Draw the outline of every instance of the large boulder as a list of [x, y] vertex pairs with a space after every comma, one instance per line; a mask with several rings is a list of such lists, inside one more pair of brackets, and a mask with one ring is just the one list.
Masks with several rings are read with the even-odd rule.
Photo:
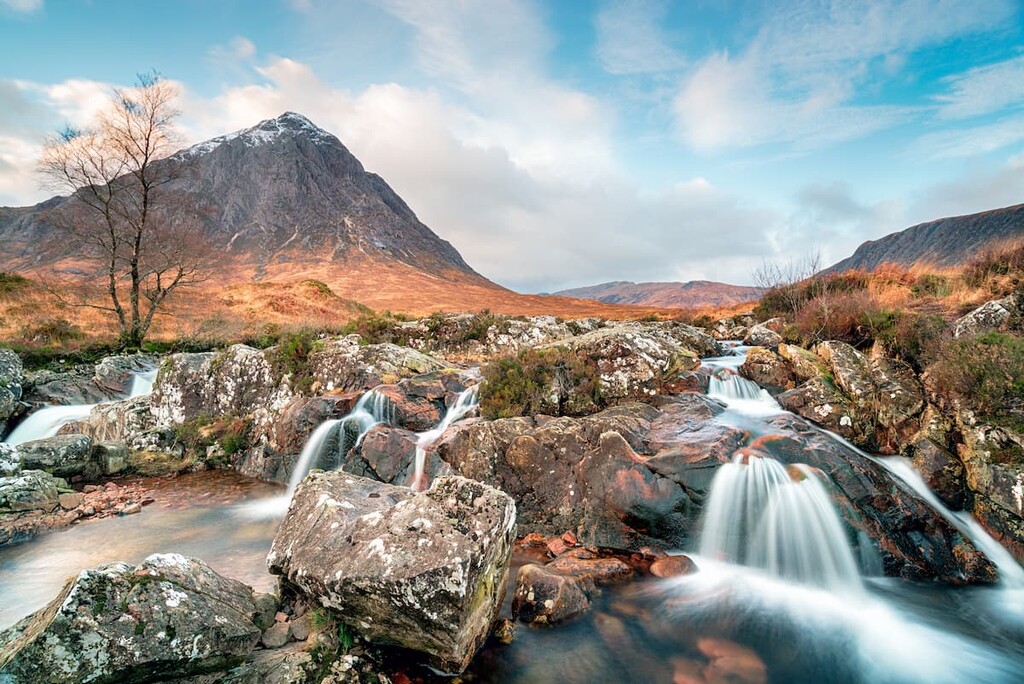
[[358, 335], [350, 335], [337, 339], [326, 341], [321, 348], [310, 354], [309, 363], [314, 391], [327, 392], [369, 389], [382, 384], [396, 383], [403, 378], [453, 368], [450, 364], [416, 350], [388, 343], [364, 345]]
[[267, 559], [271, 572], [281, 575], [286, 583], [319, 604], [337, 611], [340, 619], [371, 640], [402, 646], [426, 654], [433, 665], [447, 671], [461, 673], [487, 636], [501, 606], [509, 573], [509, 561], [515, 534], [515, 504], [507, 495], [483, 484], [460, 477], [439, 477], [429, 490], [421, 493], [340, 472], [314, 472], [299, 485]]
[[64, 683], [127, 684], [158, 681], [230, 668], [244, 661], [256, 645], [261, 633], [251, 619], [256, 611], [251, 590], [239, 582], [220, 576], [201, 561], [174, 554], [156, 554], [134, 567], [126, 563], [113, 563], [79, 573], [48, 606], [0, 634], [0, 673], [6, 674], [12, 683], [60, 682]]
[[927, 485], [946, 506], [953, 510], [962, 510], [967, 502], [967, 492], [964, 467], [959, 458], [932, 440], [923, 436], [912, 444], [912, 463]]
[[961, 427], [962, 443], [958, 445], [958, 456], [963, 464], [967, 486], [973, 494], [973, 512], [990, 533], [1008, 547], [1017, 559], [1024, 562], [1024, 435], [1003, 427], [985, 424], [968, 412], [958, 412], [957, 421]]
[[649, 398], [666, 390], [672, 391], [683, 373], [699, 368], [701, 357], [718, 355], [721, 351], [716, 341], [702, 329], [678, 323], [653, 323], [628, 322], [602, 328], [554, 344], [567, 348], [596, 365], [600, 375], [602, 394], [608, 401]]
[[151, 398], [147, 395], [114, 402], [98, 404], [92, 408], [87, 418], [67, 424], [61, 428], [59, 434], [85, 434], [95, 441], [121, 442], [136, 450], [152, 449], [163, 442], [162, 434], [157, 425], [156, 417], [152, 409]]
[[783, 323], [782, 319], [774, 318], [764, 322], [756, 324], [750, 328], [743, 340], [743, 344], [747, 346], [758, 346], [762, 347], [777, 348], [783, 341], [783, 337], [776, 331], [781, 327]]
[[94, 479], [100, 475], [99, 467], [92, 459], [92, 441], [88, 436], [79, 434], [70, 434], [26, 442], [18, 445], [17, 451], [24, 469], [42, 470], [61, 477], [83, 476]]
[[958, 337], [1001, 329], [1019, 309], [1020, 304], [1016, 295], [998, 300], [988, 301], [957, 320], [954, 324], [954, 337]]
[[57, 507], [59, 494], [70, 491], [67, 482], [44, 471], [32, 470], [24, 470], [16, 475], [0, 477], [0, 513], [27, 511], [34, 510], [51, 511]]
[[724, 318], [717, 321], [711, 327], [710, 334], [717, 340], [743, 340], [749, 332], [751, 327], [757, 323], [751, 314], [741, 314], [736, 316]]
[[754, 382], [771, 393], [776, 394], [796, 388], [797, 380], [790, 363], [779, 354], [766, 346], [753, 346], [747, 352], [746, 357], [738, 372], [744, 377]]
[[24, 375], [21, 361], [17, 354], [10, 349], [0, 348], [0, 437], [7, 432], [8, 421], [20, 411], [23, 391], [22, 385], [24, 381]]

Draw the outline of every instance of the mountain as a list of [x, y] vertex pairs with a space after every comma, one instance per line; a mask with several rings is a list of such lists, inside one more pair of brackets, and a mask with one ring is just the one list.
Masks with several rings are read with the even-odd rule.
[[868, 241], [859, 246], [853, 255], [829, 267], [825, 272], [837, 273], [852, 269], [872, 270], [885, 263], [890, 263], [908, 266], [919, 264], [943, 268], [962, 264], [987, 247], [1006, 240], [1024, 239], [1024, 204], [969, 215], [945, 218], [917, 225], [872, 241]]
[[559, 296], [594, 300], [612, 304], [670, 308], [698, 308], [721, 307], [757, 301], [763, 292], [760, 288], [733, 285], [708, 281], [634, 283], [629, 281], [615, 281], [592, 286], [563, 290], [552, 294]]
[[[238, 286], [303, 283], [310, 280], [325, 283], [337, 296], [375, 308], [423, 315], [437, 310], [478, 311], [486, 307], [500, 313], [616, 316], [635, 315], [634, 311], [572, 300], [522, 295], [503, 288], [475, 272], [452, 245], [432, 232], [381, 177], [366, 170], [337, 137], [322, 129], [300, 114], [288, 112], [253, 127], [194, 145], [159, 161], [172, 180], [161, 188], [166, 220], [194, 224], [216, 255], [217, 269], [188, 307], [212, 292], [229, 308], [233, 301], [265, 297], [266, 288], [239, 293]], [[56, 224], [75, 216], [77, 203], [66, 197], [55, 197], [31, 207], [0, 207], [0, 269], [45, 277], [57, 271], [86, 281], [96, 275]]]

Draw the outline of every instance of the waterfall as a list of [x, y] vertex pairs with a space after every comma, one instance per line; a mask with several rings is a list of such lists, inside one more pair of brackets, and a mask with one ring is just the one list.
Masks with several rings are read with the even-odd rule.
[[[88, 418], [93, 408], [100, 404], [75, 404], [73, 405], [56, 405], [46, 406], [32, 413], [16, 426], [4, 441], [9, 444], [14, 445], [55, 436], [65, 424]], [[128, 398], [146, 395], [151, 392], [157, 371], [156, 368], [134, 373]]]
[[441, 422], [434, 428], [418, 435], [416, 447], [414, 473], [412, 484], [412, 488], [420, 491], [426, 488], [425, 473], [426, 450], [447, 430], [450, 425], [466, 416], [476, 408], [478, 404], [479, 385], [475, 385], [463, 391], [452, 406], [448, 408]]
[[859, 591], [862, 585], [857, 563], [845, 535], [844, 529], [818, 471], [802, 464], [787, 467], [774, 459], [738, 453], [731, 462], [720, 467], [712, 482], [699, 549], [702, 555], [728, 562], [760, 568], [782, 578], [844, 592]]
[[761, 400], [767, 397], [771, 399], [767, 392], [755, 383], [736, 374], [730, 373], [719, 373], [712, 376], [709, 380], [708, 395], [728, 401], [736, 399], [749, 400]]
[[290, 477], [288, 488], [288, 499], [311, 469], [317, 465], [325, 455], [326, 448], [333, 437], [337, 439], [334, 467], [339, 465], [349, 449], [359, 445], [371, 428], [378, 424], [394, 424], [394, 407], [386, 395], [376, 390], [372, 390], [362, 395], [350, 413], [340, 419], [327, 420], [318, 426], [307, 440]]

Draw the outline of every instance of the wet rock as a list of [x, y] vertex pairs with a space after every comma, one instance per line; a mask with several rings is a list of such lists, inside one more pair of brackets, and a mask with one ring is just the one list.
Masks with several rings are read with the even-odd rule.
[[202, 562], [173, 554], [156, 554], [134, 567], [124, 563], [113, 563], [79, 573], [47, 607], [0, 634], [0, 671], [8, 674], [14, 682], [74, 682], [123, 683], [148, 682], [219, 670], [226, 670], [244, 661], [260, 637], [260, 631], [250, 620], [254, 610], [251, 591], [241, 583], [220, 576]]
[[963, 443], [958, 446], [958, 455], [965, 468], [966, 484], [973, 494], [973, 511], [983, 525], [998, 539], [1002, 540], [1018, 559], [1024, 559], [1024, 435], [1003, 427], [984, 424], [965, 412], [958, 412], [957, 422], [960, 426]]
[[515, 640], [516, 630], [515, 622], [506, 618], [497, 621], [492, 632], [493, 638], [498, 642], [504, 645], [509, 645]]
[[142, 504], [135, 502], [137, 503], [130, 503], [125, 505], [122, 510], [122, 515], [131, 515], [139, 513], [142, 511]]
[[84, 420], [73, 422], [62, 428], [61, 433], [75, 433], [88, 435], [96, 442], [110, 442], [121, 443], [136, 449], [151, 449], [161, 445], [161, 436], [157, 430], [157, 420], [152, 408], [150, 396], [141, 396], [129, 399], [97, 405]]
[[588, 611], [592, 605], [589, 596], [590, 591], [582, 579], [557, 573], [536, 565], [524, 565], [518, 571], [512, 607], [513, 618], [534, 625], [553, 625], [565, 622]]
[[312, 432], [325, 420], [341, 418], [352, 410], [361, 395], [359, 390], [338, 395], [294, 398], [285, 406], [266, 432], [266, 438], [269, 446], [275, 453], [292, 455], [299, 454]]
[[998, 330], [1007, 323], [1013, 314], [1018, 311], [1018, 303], [1015, 295], [1004, 299], [989, 301], [970, 312], [956, 321], [954, 325], [954, 338], [989, 331]]
[[12, 445], [6, 443], [0, 442], [0, 477], [6, 477], [16, 475], [21, 472], [21, 461], [16, 448]]
[[953, 511], [962, 510], [967, 500], [964, 466], [957, 457], [930, 439], [922, 438], [912, 445], [912, 464], [921, 475], [930, 489]]
[[610, 584], [628, 581], [634, 577], [633, 569], [621, 559], [616, 557], [601, 557], [593, 552], [582, 549], [571, 549], [543, 567], [547, 570], [597, 584]]
[[651, 564], [650, 569], [651, 574], [660, 578], [668, 578], [686, 575], [696, 571], [696, 566], [689, 557], [682, 555], [674, 555], [657, 559]]
[[872, 539], [870, 552], [879, 554], [886, 574], [911, 579], [933, 579], [952, 584], [984, 583], [996, 581], [996, 572], [990, 561], [965, 537], [931, 507], [874, 461], [826, 435], [796, 416], [782, 414], [768, 420], [781, 431], [778, 435], [762, 438], [749, 448], [765, 453], [784, 463], [804, 463], [820, 470], [828, 476], [839, 512], [846, 522], [852, 540], [860, 547]]
[[708, 684], [767, 684], [768, 678], [766, 665], [753, 650], [730, 641], [718, 639], [702, 638], [697, 641], [698, 650], [710, 661], [703, 669], [703, 679]]
[[59, 435], [54, 437], [27, 442], [20, 444], [17, 449], [24, 469], [43, 470], [60, 477], [70, 477], [80, 475], [92, 479], [99, 477], [99, 469], [92, 459], [92, 440], [86, 435]]
[[796, 386], [796, 379], [791, 366], [781, 355], [765, 346], [753, 346], [747, 353], [746, 359], [739, 369], [739, 373], [744, 377], [756, 383], [773, 394], [777, 394], [792, 389]]
[[370, 640], [395, 644], [427, 654], [432, 663], [447, 671], [462, 671], [487, 635], [500, 607], [507, 580], [515, 525], [515, 504], [500, 491], [458, 476], [437, 478], [429, 490], [420, 493], [339, 472], [313, 473], [301, 483], [268, 557], [269, 569], [312, 601], [339, 612], [339, 617]]
[[45, 471], [31, 470], [24, 470], [20, 474], [10, 477], [0, 477], [0, 511], [18, 511], [39, 510], [50, 511], [57, 507], [60, 493], [70, 491], [68, 484], [61, 478], [55, 477]]
[[776, 398], [781, 407], [834, 432], [856, 444], [871, 448], [870, 442], [874, 433], [871, 423], [867, 423], [847, 397], [840, 392], [826, 377], [815, 377], [796, 388], [779, 394]]

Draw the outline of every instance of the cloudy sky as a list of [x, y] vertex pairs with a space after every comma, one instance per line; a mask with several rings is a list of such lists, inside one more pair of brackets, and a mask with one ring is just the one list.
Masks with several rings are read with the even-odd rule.
[[826, 264], [848, 255], [860, 243], [925, 220], [1024, 202], [1024, 7], [1018, 0], [730, 0], [642, 1], [414, 0], [183, 0], [172, 3], [101, 0], [0, 0], [0, 205], [28, 205], [47, 197], [33, 171], [43, 137], [65, 123], [84, 125], [113, 88], [152, 68], [180, 85], [183, 143], [197, 142], [294, 109], [338, 136], [369, 169], [382, 175], [433, 230], [453, 243], [479, 272], [520, 291], [546, 291], [610, 280], [718, 280], [746, 284], [763, 260], [784, 261], [818, 250]]

